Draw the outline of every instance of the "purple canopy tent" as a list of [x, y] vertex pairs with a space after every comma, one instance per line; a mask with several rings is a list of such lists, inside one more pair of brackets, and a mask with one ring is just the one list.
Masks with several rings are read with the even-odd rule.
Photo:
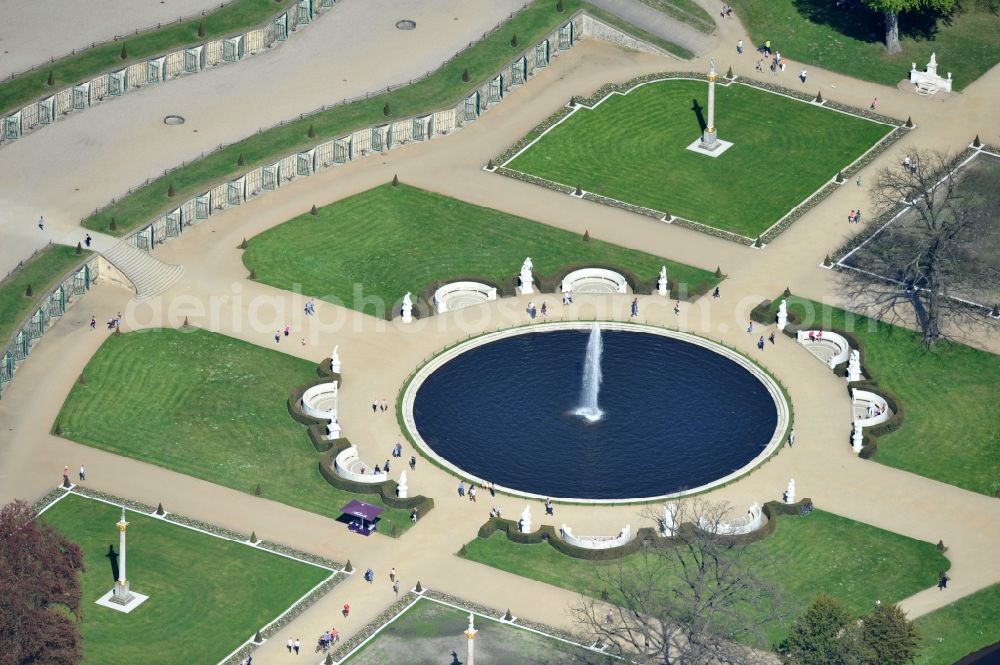
[[349, 525], [349, 530], [366, 535], [370, 535], [376, 528], [376, 520], [380, 514], [384, 512], [384, 509], [379, 507], [356, 500], [353, 500], [341, 508], [341, 512], [357, 519], [352, 519]]

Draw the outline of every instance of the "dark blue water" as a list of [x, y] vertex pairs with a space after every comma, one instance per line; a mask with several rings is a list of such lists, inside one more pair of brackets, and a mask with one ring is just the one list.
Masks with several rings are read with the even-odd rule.
[[591, 424], [571, 413], [578, 403], [589, 331], [555, 331], [520, 335], [493, 342], [461, 354], [431, 374], [416, 393], [414, 419], [421, 436], [435, 452], [471, 474], [509, 488], [554, 497], [600, 499], [652, 497], [703, 485], [744, 466], [764, 449], [773, 434], [777, 420], [774, 404], [765, 387], [749, 372], [715, 352], [682, 341], [647, 333], [604, 331], [600, 407], [605, 412], [602, 420]]

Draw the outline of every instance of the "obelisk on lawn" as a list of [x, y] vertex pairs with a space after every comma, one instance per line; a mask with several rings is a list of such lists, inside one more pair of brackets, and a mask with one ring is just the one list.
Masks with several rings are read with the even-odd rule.
[[474, 665], [474, 638], [478, 632], [474, 627], [474, 616], [470, 611], [468, 628], [464, 633], [468, 639], [468, 656], [466, 665]]
[[703, 133], [700, 147], [709, 151], [714, 150], [718, 147], [717, 132], [714, 122], [715, 110], [715, 86], [717, 75], [715, 68], [715, 61], [714, 58], [710, 60], [710, 69], [708, 75], [708, 98], [707, 121], [707, 127]]
[[125, 511], [123, 507], [120, 520], [116, 525], [120, 533], [119, 554], [119, 576], [112, 591], [111, 601], [122, 605], [126, 605], [134, 598], [129, 588], [129, 583], [126, 574], [126, 532], [129, 524], [125, 518]]

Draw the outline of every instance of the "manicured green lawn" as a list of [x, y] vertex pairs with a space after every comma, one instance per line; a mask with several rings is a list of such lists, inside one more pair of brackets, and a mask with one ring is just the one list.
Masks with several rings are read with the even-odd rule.
[[[463, 633], [468, 627], [468, 613], [430, 600], [421, 599], [380, 632], [358, 652], [344, 662], [350, 665], [443, 665], [448, 663], [452, 650], [457, 653], [461, 662], [465, 662], [468, 641]], [[527, 630], [476, 616], [475, 658], [478, 663], [517, 663], [521, 665], [538, 665], [606, 662], [595, 659], [596, 655], [583, 649]]]
[[[757, 572], [783, 592], [787, 621], [767, 626], [768, 641], [776, 642], [784, 637], [791, 622], [821, 591], [838, 599], [857, 615], [867, 612], [877, 599], [895, 602], [933, 585], [939, 573], [950, 565], [932, 544], [918, 541], [829, 513], [816, 510], [806, 517], [781, 516], [776, 531], [763, 540], [751, 545], [751, 553], [765, 562]], [[485, 539], [478, 538], [467, 544], [468, 558], [500, 569], [582, 593], [599, 594], [601, 590], [595, 588], [594, 573], [603, 563], [577, 559], [561, 554], [548, 544], [526, 545], [513, 543], [500, 531]], [[626, 567], [632, 564], [636, 559], [625, 558]]]
[[[884, 16], [851, 2], [849, 9], [840, 9], [831, 0], [733, 0], [732, 4], [757, 45], [771, 39], [772, 48], [792, 58], [859, 78], [893, 86], [908, 77], [912, 61], [922, 70], [932, 53], [936, 51], [941, 76], [952, 71], [955, 89], [962, 90], [1000, 61], [1000, 14], [988, 11], [978, 2], [962, 2], [963, 10], [950, 18], [937, 20], [908, 13], [900, 15], [901, 54], [887, 55], [884, 45]], [[754, 65], [748, 58], [755, 57], [752, 48], [743, 57], [745, 71]], [[791, 81], [797, 72], [785, 72], [784, 77]]]
[[116, 524], [122, 512], [115, 506], [73, 495], [64, 498], [41, 517], [82, 548], [86, 569], [81, 575], [82, 599], [82, 620], [79, 627], [83, 640], [84, 664], [127, 663], [134, 665], [164, 663], [216, 663], [331, 574], [328, 570], [208, 535], [132, 512], [127, 512], [127, 574], [132, 590], [150, 597], [129, 615], [96, 605], [95, 601], [112, 588], [114, 580], [108, 546], [120, 554]]
[[[49, 291], [57, 285], [71, 268], [85, 260], [91, 253], [86, 249], [82, 255], [76, 255], [74, 247], [59, 245], [50, 245], [31, 258], [6, 281], [0, 284], [0, 344], [4, 344], [26, 317], [34, 312], [42, 298], [49, 296]], [[31, 297], [24, 295], [29, 284], [34, 292]]]
[[915, 661], [916, 665], [950, 665], [968, 654], [1000, 641], [1000, 585], [994, 585], [917, 619], [916, 624], [923, 639], [919, 656]]
[[595, 240], [584, 242], [581, 236], [491, 209], [484, 208], [403, 184], [396, 187], [386, 184], [319, 209], [316, 216], [306, 213], [250, 239], [243, 263], [263, 282], [287, 290], [297, 283], [301, 292], [344, 304], [358, 310], [381, 315], [380, 303], [388, 307], [400, 300], [408, 290], [415, 295], [433, 282], [456, 277], [479, 276], [501, 282], [517, 274], [526, 255], [532, 257], [536, 276], [550, 275], [565, 265], [589, 261], [622, 266], [644, 280], [654, 281], [662, 264], [667, 264], [670, 279], [694, 286], [704, 283], [712, 286], [719, 281], [713, 273]]
[[[85, 384], [75, 384], [58, 417], [63, 436], [82, 443], [147, 462], [251, 494], [260, 483], [264, 497], [333, 518], [340, 516], [339, 508], [354, 497], [385, 507], [377, 495], [356, 495], [332, 487], [319, 475], [317, 454], [304, 427], [288, 416], [287, 397], [294, 387], [316, 377], [315, 364], [225, 336], [193, 328], [179, 330], [151, 330], [109, 337], [84, 369]], [[394, 524], [401, 532], [410, 526], [409, 512], [387, 508], [379, 525], [387, 532]]]
[[815, 321], [824, 327], [843, 329], [856, 335], [865, 346], [866, 369], [880, 385], [897, 396], [905, 410], [905, 419], [899, 430], [879, 437], [875, 461], [977, 492], [993, 495], [1000, 489], [1000, 409], [997, 402], [997, 387], [1000, 383], [1000, 356], [958, 344], [940, 342], [930, 351], [924, 350], [918, 333], [792, 296], [789, 300], [789, 311], [805, 322]]
[[[175, 22], [151, 32], [124, 39], [128, 57], [124, 61], [121, 57], [123, 40], [111, 41], [75, 55], [68, 56], [32, 72], [0, 84], [0, 108], [4, 113], [16, 110], [33, 100], [66, 87], [92, 78], [105, 71], [130, 65], [188, 45], [194, 45], [244, 32], [263, 23], [293, 4], [292, 0], [236, 0], [204, 17], [205, 36], [197, 36], [201, 17], [179, 23]], [[50, 87], [46, 82], [51, 71], [55, 84]]]
[[888, 133], [889, 127], [738, 84], [716, 88], [716, 118], [720, 139], [735, 143], [728, 151], [714, 159], [685, 149], [702, 134], [693, 101], [707, 114], [707, 83], [694, 81], [670, 80], [637, 87], [625, 96], [613, 95], [593, 109], [582, 108], [509, 163], [510, 168], [626, 202], [666, 212], [754, 239]]
[[[255, 135], [179, 168], [83, 220], [84, 227], [115, 235], [124, 235], [188, 198], [202, 192], [218, 183], [297, 150], [304, 149], [364, 127], [387, 122], [383, 106], [389, 102], [391, 111], [388, 119], [404, 118], [439, 110], [453, 104], [509, 63], [518, 54], [569, 19], [572, 12], [584, 8], [603, 18], [608, 14], [581, 0], [564, 0], [564, 12], [557, 12], [555, 2], [536, 0], [496, 32], [462, 52], [426, 79], [391, 92], [355, 102]], [[690, 53], [681, 47], [657, 40], [658, 45], [681, 57], [691, 57]], [[644, 33], [617, 18], [610, 22], [643, 37]], [[171, 183], [175, 188], [175, 198], [165, 196]], [[512, 47], [510, 41], [516, 33], [519, 46]], [[462, 76], [467, 68], [471, 81], [463, 82]], [[113, 231], [108, 228], [113, 217], [118, 228]], [[307, 137], [310, 126], [314, 128], [315, 138]], [[237, 165], [241, 154], [246, 162], [244, 166]]]

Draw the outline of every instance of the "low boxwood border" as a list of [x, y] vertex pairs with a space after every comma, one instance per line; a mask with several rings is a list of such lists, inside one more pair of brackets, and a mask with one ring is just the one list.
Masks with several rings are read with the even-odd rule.
[[[670, 542], [672, 538], [659, 535], [651, 526], [638, 529], [634, 538], [622, 546], [606, 549], [591, 549], [574, 546], [562, 540], [553, 525], [541, 525], [536, 531], [525, 533], [519, 531], [517, 521], [498, 517], [488, 519], [479, 529], [477, 537], [484, 539], [490, 538], [497, 531], [503, 532], [509, 541], [520, 544], [536, 544], [545, 542], [561, 553], [574, 558], [596, 561], [616, 560], [635, 553], [649, 544]], [[777, 525], [777, 516], [782, 515], [802, 515], [803, 509], [812, 507], [811, 499], [805, 498], [793, 504], [787, 504], [777, 501], [771, 501], [764, 504], [762, 511], [768, 521], [759, 529], [751, 533], [732, 536], [717, 536], [721, 539], [742, 542], [754, 542], [762, 539], [773, 533]], [[695, 528], [686, 524], [679, 528]]]

